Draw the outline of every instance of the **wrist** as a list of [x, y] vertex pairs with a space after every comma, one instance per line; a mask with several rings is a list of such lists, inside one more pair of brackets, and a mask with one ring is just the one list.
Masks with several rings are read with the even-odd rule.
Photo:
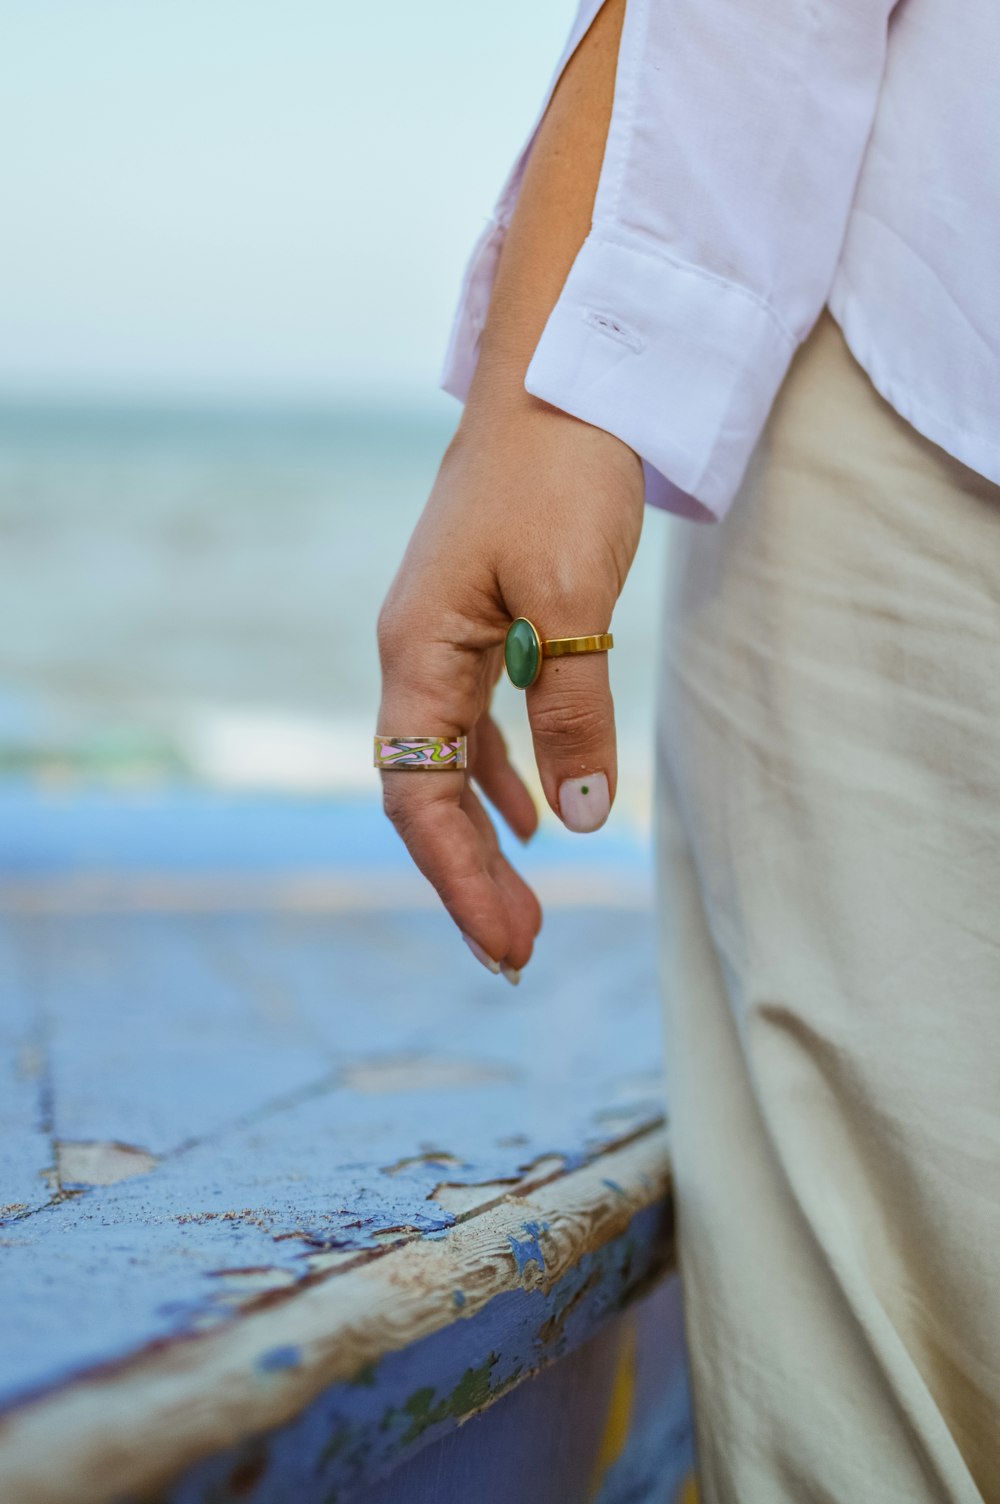
[[529, 393], [524, 386], [522, 365], [511, 362], [500, 368], [495, 366], [479, 380], [479, 370], [467, 397], [457, 428], [449, 446], [449, 455], [506, 453], [517, 466], [527, 453], [550, 454], [570, 466], [576, 462], [609, 466], [621, 472], [622, 479], [643, 486], [642, 463], [636, 451], [610, 431], [583, 420]]

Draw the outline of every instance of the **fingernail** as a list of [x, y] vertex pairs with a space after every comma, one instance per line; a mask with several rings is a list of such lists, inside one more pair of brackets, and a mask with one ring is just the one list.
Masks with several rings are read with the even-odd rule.
[[610, 797], [607, 777], [602, 771], [591, 775], [565, 780], [559, 787], [559, 809], [564, 824], [571, 832], [584, 833], [595, 831], [605, 822], [610, 811]]
[[462, 938], [472, 953], [481, 964], [494, 974], [499, 974], [501, 970], [500, 963], [491, 958], [483, 948], [473, 939], [463, 932]]
[[513, 986], [519, 985], [521, 978], [521, 971], [511, 966], [505, 962], [500, 962], [500, 972], [508, 983]]

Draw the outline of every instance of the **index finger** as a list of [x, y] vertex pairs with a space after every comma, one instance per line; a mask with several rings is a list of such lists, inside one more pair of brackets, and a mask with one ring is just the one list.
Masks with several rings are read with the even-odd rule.
[[[431, 764], [415, 768], [400, 767], [382, 770], [384, 808], [421, 873], [431, 882], [459, 929], [495, 961], [519, 970], [529, 958], [537, 926], [537, 901], [500, 854], [495, 833], [478, 801], [467, 798], [469, 773]], [[382, 736], [470, 737], [474, 743], [474, 722], [486, 706], [492, 686], [491, 669], [483, 654], [445, 644], [410, 643], [384, 653], [384, 690], [377, 731]]]

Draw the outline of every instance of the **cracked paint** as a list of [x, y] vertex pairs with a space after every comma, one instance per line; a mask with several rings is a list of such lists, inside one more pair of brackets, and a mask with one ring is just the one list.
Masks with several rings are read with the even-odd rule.
[[463, 1162], [458, 1157], [443, 1151], [427, 1150], [415, 1155], [408, 1155], [393, 1164], [379, 1167], [382, 1174], [395, 1175], [417, 1166], [422, 1166], [429, 1170], [438, 1172], [451, 1168], [463, 1168]]
[[409, 1424], [400, 1439], [400, 1446], [404, 1448], [416, 1440], [429, 1428], [449, 1418], [458, 1420], [484, 1405], [490, 1397], [490, 1373], [498, 1361], [498, 1354], [493, 1351], [479, 1367], [467, 1368], [450, 1393], [440, 1399], [435, 1398], [436, 1392], [433, 1386], [422, 1386], [409, 1396], [402, 1406], [403, 1413], [409, 1417]]
[[[217, 912], [5, 912], [0, 918], [0, 1180], [7, 1233], [0, 1303], [0, 1408], [142, 1348], [237, 1319], [241, 1289], [249, 1302], [370, 1257], [407, 1238], [445, 1239], [479, 1196], [503, 1195], [542, 1162], [564, 1175], [660, 1122], [663, 1107], [649, 1092], [650, 1063], [659, 1060], [660, 1036], [653, 947], [645, 915], [624, 910], [553, 911], [527, 984], [497, 1007], [493, 979], [457, 964], [447, 924], [435, 912], [245, 913]], [[102, 805], [88, 828], [91, 852], [133, 839], [134, 824]], [[545, 1269], [538, 1236], [528, 1231], [511, 1250], [521, 1273]], [[42, 1173], [54, 1164], [70, 1191], [51, 1195]], [[57, 845], [68, 827], [61, 809], [44, 829]], [[149, 842], [136, 836], [129, 862], [148, 859]], [[161, 827], [171, 840], [184, 835], [174, 816]], [[28, 821], [20, 839], [26, 852], [38, 823]]]
[[[505, 1394], [556, 1358], [580, 1347], [618, 1306], [620, 1295], [640, 1290], [664, 1257], [662, 1207], [651, 1206], [636, 1215], [630, 1232], [586, 1254], [547, 1290], [540, 1285], [501, 1292], [474, 1313], [382, 1358], [365, 1372], [366, 1382], [339, 1383], [320, 1396], [292, 1422], [269, 1433], [270, 1467], [260, 1489], [261, 1501], [289, 1497], [326, 1497], [318, 1488], [345, 1499], [365, 1497], [368, 1481], [384, 1477], [420, 1449]], [[194, 1466], [170, 1497], [170, 1504], [204, 1504], [241, 1454], [237, 1452]], [[662, 1436], [662, 1411], [652, 1413], [654, 1435]], [[662, 1471], [662, 1451], [654, 1460]]]
[[[296, 1286], [356, 1265], [421, 1240], [448, 1243], [457, 1222], [504, 1198], [527, 1220], [545, 1207], [536, 1197], [520, 1212], [511, 1197], [593, 1162], [663, 1119], [650, 1067], [659, 1059], [659, 1021], [648, 929], [641, 914], [549, 911], [545, 941], [521, 989], [498, 1008], [492, 979], [455, 963], [452, 932], [436, 913], [364, 913], [182, 912], [0, 913], [0, 991], [13, 979], [16, 1007], [0, 1020], [0, 1177], [9, 1232], [0, 1300], [0, 1411], [98, 1365], [109, 1371], [135, 1351], [237, 1323], [243, 1310], [280, 1305]], [[282, 1424], [196, 1464], [156, 1496], [165, 1504], [269, 1504], [291, 1497], [341, 1504], [352, 1498], [395, 1499], [393, 1473], [483, 1408], [524, 1398], [521, 1381], [585, 1343], [664, 1262], [661, 1203], [633, 1216], [629, 1234], [587, 1253], [555, 1283], [545, 1263], [546, 1224], [538, 1214], [493, 1253], [509, 1288], [480, 1305], [473, 1283], [433, 1291], [445, 1327], [361, 1367]], [[278, 1326], [249, 1356], [254, 1393], [277, 1398], [311, 1356]], [[665, 1479], [663, 1412], [657, 1407], [641, 1471], [631, 1471], [634, 1447], [614, 1459], [599, 1503], [646, 1495], [637, 1483]], [[100, 1180], [107, 1145], [122, 1148], [130, 1174]], [[42, 1171], [55, 1165], [64, 1188], [49, 1193]], [[106, 839], [104, 814], [92, 831], [92, 850]], [[130, 1145], [153, 1162], [138, 1174]], [[458, 1433], [468, 1447], [486, 1421]]]

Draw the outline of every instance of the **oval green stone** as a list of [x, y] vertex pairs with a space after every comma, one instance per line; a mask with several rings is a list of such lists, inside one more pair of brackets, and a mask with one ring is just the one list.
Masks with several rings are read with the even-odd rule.
[[513, 621], [506, 634], [504, 653], [505, 666], [509, 678], [516, 687], [525, 689], [534, 683], [538, 676], [541, 665], [541, 644], [537, 633], [531, 622], [524, 618], [518, 618]]

